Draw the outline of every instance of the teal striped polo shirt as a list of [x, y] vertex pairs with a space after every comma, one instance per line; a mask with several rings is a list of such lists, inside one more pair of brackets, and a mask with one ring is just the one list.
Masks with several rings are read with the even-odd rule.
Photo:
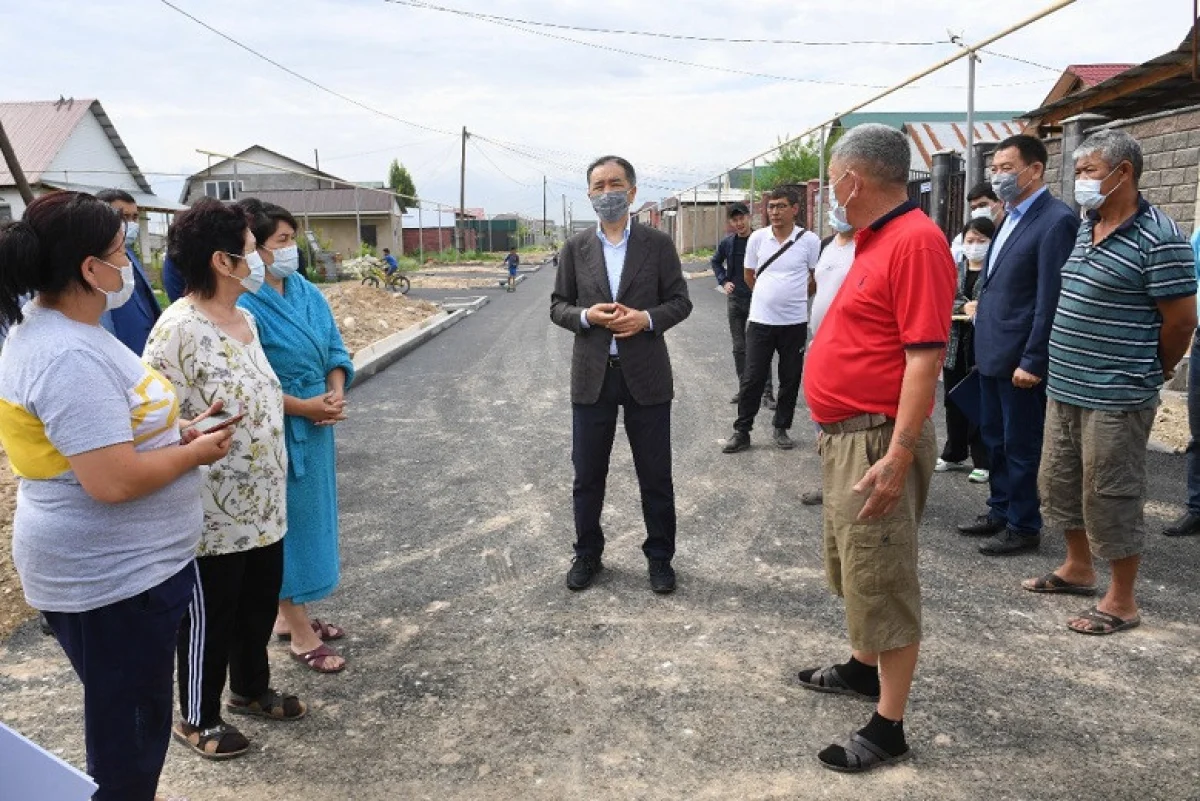
[[1094, 216], [1090, 215], [1080, 227], [1074, 250], [1062, 270], [1062, 287], [1049, 343], [1048, 396], [1060, 402], [1090, 409], [1124, 411], [1155, 407], [1164, 378], [1158, 348], [1162, 318], [1156, 303], [1197, 294], [1197, 276], [1190, 244], [1170, 218], [1139, 196], [1138, 212], [1104, 240], [1093, 245]]

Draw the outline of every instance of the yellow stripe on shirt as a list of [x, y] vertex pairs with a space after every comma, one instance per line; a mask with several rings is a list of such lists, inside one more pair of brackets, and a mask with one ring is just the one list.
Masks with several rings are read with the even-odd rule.
[[69, 461], [48, 441], [43, 422], [21, 406], [0, 398], [0, 442], [9, 458], [14, 473], [24, 479], [47, 480], [70, 471]]

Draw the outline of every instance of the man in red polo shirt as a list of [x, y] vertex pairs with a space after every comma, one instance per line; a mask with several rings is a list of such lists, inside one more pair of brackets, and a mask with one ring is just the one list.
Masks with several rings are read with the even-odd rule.
[[817, 755], [824, 767], [843, 772], [860, 772], [910, 756], [903, 729], [903, 717], [917, 660], [921, 631], [920, 591], [917, 573], [917, 534], [937, 454], [932, 414], [936, 387], [950, 327], [957, 275], [944, 233], [907, 198], [910, 146], [901, 132], [883, 125], [864, 125], [851, 129], [834, 147], [829, 169], [832, 212], [859, 230], [854, 261], [811, 346], [804, 382], [809, 409], [822, 430], [820, 447], [825, 491], [824, 549], [827, 575], [834, 592], [844, 598], [852, 655], [847, 663], [799, 672], [800, 684], [809, 689], [878, 700], [876, 711], [870, 722], [843, 745], [830, 745]]

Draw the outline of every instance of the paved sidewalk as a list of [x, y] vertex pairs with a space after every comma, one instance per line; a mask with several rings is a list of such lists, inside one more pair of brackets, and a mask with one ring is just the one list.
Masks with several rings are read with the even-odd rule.
[[[235, 719], [255, 744], [250, 756], [211, 764], [171, 744], [163, 787], [198, 801], [299, 799], [739, 799], [1183, 799], [1200, 797], [1199, 687], [1200, 540], [1171, 541], [1156, 532], [1183, 507], [1183, 457], [1151, 453], [1151, 533], [1143, 571], [1144, 626], [1107, 639], [1068, 633], [1064, 620], [1087, 600], [1026, 594], [1017, 583], [1054, 566], [1063, 546], [1049, 535], [1041, 555], [985, 560], [952, 524], [981, 511], [986, 493], [960, 474], [936, 475], [921, 540], [927, 635], [907, 725], [916, 760], [863, 778], [834, 775], [816, 765], [815, 751], [866, 722], [870, 705], [806, 692], [793, 683], [794, 670], [845, 658], [841, 609], [825, 588], [820, 549], [821, 510], [799, 506], [798, 496], [819, 480], [811, 427], [797, 423], [798, 450], [783, 453], [767, 445], [768, 420], [760, 417], [752, 451], [728, 457], [718, 451], [732, 424], [734, 382], [723, 299], [698, 280], [690, 284], [694, 316], [667, 336], [678, 378], [674, 433], [679, 518], [679, 592], [663, 598], [650, 593], [639, 545], [644, 535], [629, 449], [619, 430], [609, 485], [607, 572], [595, 588], [573, 595], [563, 585], [571, 544], [569, 360], [571, 336], [548, 321], [553, 268], [542, 270], [349, 394], [351, 419], [339, 427], [343, 586], [315, 612], [349, 629], [346, 674], [319, 677], [288, 660], [283, 645], [272, 645], [275, 687], [300, 693], [313, 707], [308, 719], [289, 725]], [[82, 765], [81, 693], [60, 650], [29, 624], [0, 648], [0, 719]]]

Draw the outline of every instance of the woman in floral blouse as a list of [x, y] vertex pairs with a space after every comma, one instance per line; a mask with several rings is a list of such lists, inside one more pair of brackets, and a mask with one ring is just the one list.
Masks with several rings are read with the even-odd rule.
[[304, 716], [307, 707], [295, 697], [271, 690], [267, 650], [283, 575], [283, 537], [286, 530], [286, 458], [282, 388], [263, 351], [254, 318], [235, 305], [243, 292], [256, 292], [263, 282], [264, 266], [242, 210], [207, 198], [178, 216], [168, 235], [168, 252], [187, 284], [188, 294], [172, 305], [155, 325], [146, 347], [145, 360], [174, 384], [184, 417], [197, 416], [219, 400], [228, 412], [245, 415], [236, 425], [228, 458], [208, 472], [203, 492], [205, 527], [197, 551], [200, 581], [180, 631], [177, 652], [181, 722], [174, 730], [175, 737], [202, 756], [213, 759], [230, 758], [248, 751], [249, 743], [237, 729], [221, 720], [221, 699], [227, 671], [230, 685], [229, 712], [290, 721]]

